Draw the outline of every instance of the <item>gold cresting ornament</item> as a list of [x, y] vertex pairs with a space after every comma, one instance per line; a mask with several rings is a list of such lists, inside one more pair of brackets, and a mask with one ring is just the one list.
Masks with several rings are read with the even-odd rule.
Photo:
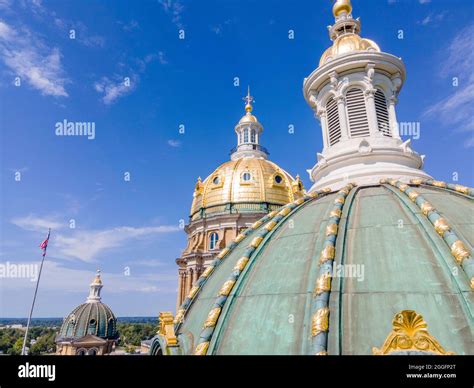
[[245, 237], [245, 235], [241, 233], [239, 234], [234, 238], [234, 242], [238, 243], [238, 242], [242, 241]]
[[230, 249], [226, 247], [226, 248], [223, 249], [217, 256], [218, 259], [221, 259], [225, 257], [230, 251]]
[[244, 269], [247, 264], [249, 260], [249, 258], [245, 256], [244, 256], [240, 258], [236, 264], [233, 269], [235, 271], [241, 271]]
[[338, 229], [338, 225], [334, 223], [330, 223], [332, 224], [328, 224], [326, 228], [326, 236], [335, 235], [337, 234]]
[[380, 349], [373, 347], [372, 351], [374, 355], [388, 355], [395, 352], [400, 352], [413, 351], [422, 352], [439, 355], [451, 355], [455, 353], [445, 351], [435, 338], [431, 336], [427, 329], [427, 325], [422, 316], [415, 311], [411, 310], [403, 310], [395, 315], [392, 323], [393, 329]]
[[422, 213], [426, 216], [432, 211], [434, 210], [434, 208], [429, 202], [425, 201], [421, 206]]
[[221, 311], [221, 309], [220, 307], [216, 307], [210, 311], [206, 320], [204, 324], [204, 328], [213, 327], [215, 326]]
[[315, 293], [316, 295], [320, 295], [321, 293], [330, 291], [331, 287], [331, 274], [329, 273], [323, 273], [317, 280], [316, 284]]
[[451, 253], [455, 259], [458, 263], [462, 263], [462, 262], [465, 258], [469, 257], [470, 253], [469, 252], [462, 241], [460, 240], [456, 240], [451, 246]]
[[322, 264], [329, 260], [335, 259], [334, 258], [335, 254], [335, 250], [333, 245], [327, 245], [321, 252], [319, 263]]
[[221, 296], [228, 296], [230, 293], [235, 283], [235, 280], [227, 280], [223, 285], [220, 290], [218, 295]]
[[251, 247], [256, 248], [259, 246], [263, 239], [263, 237], [259, 236], [257, 237], [255, 237], [250, 244]]
[[340, 209], [335, 209], [330, 212], [330, 217], [334, 217], [341, 218], [342, 213]]
[[324, 308], [318, 309], [314, 315], [313, 314], [312, 321], [311, 334], [313, 337], [321, 333], [322, 332], [328, 331], [329, 325], [329, 308], [325, 307]]
[[269, 222], [264, 226], [265, 231], [266, 230], [269, 231], [273, 230], [273, 229], [277, 224], [277, 222], [273, 220]]
[[465, 186], [459, 185], [455, 185], [455, 191], [456, 191], [463, 194], [469, 194], [469, 188]]
[[419, 193], [415, 191], [412, 190], [412, 192], [411, 190], [409, 194], [408, 192], [408, 197], [409, 197], [411, 201], [415, 202], [418, 197], [419, 197]]
[[159, 312], [159, 329], [158, 334], [163, 337], [166, 341], [167, 346], [177, 346], [177, 339], [174, 330], [174, 320], [173, 316], [171, 312]]
[[445, 218], [439, 217], [434, 223], [434, 227], [436, 231], [440, 236], [444, 236], [445, 233], [450, 230], [450, 227]]
[[424, 180], [419, 178], [415, 178], [417, 179], [412, 179], [411, 178], [410, 183], [415, 185], [419, 185], [423, 184]]
[[176, 324], [181, 323], [184, 317], [184, 312], [186, 311], [182, 308], [180, 308], [177, 313], [174, 319], [174, 324]]
[[198, 345], [195, 350], [194, 355], [206, 355], [209, 347], [209, 342], [207, 341], [205, 342], [203, 342]]
[[447, 187], [447, 184], [445, 182], [441, 181], [436, 181], [436, 180], [432, 182], [432, 185], [436, 187], [445, 188]]
[[207, 267], [203, 273], [200, 275], [203, 277], [208, 277], [213, 270], [213, 267], [209, 266], [210, 267]]

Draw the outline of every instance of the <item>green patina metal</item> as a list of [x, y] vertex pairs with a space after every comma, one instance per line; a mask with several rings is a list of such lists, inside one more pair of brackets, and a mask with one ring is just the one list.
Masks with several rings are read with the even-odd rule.
[[[430, 331], [442, 345], [458, 354], [474, 354], [473, 330], [474, 292], [469, 290], [469, 283], [461, 270], [458, 277], [451, 271], [455, 266], [448, 244], [435, 231], [431, 223], [437, 220], [424, 216], [416, 203], [408, 198], [409, 190], [404, 194], [394, 187], [375, 186], [358, 188], [349, 194], [339, 223], [334, 260], [336, 265], [363, 266], [365, 278], [345, 277], [332, 281], [328, 303], [330, 314], [327, 348], [328, 354], [371, 354], [372, 347], [381, 345], [391, 329], [391, 319], [399, 310], [410, 309], [420, 312], [430, 327]], [[229, 300], [224, 304], [214, 330], [209, 337], [211, 354], [314, 354], [311, 335], [311, 317], [314, 285], [317, 279], [318, 269], [314, 259], [324, 247], [324, 233], [337, 194], [329, 194], [316, 201], [309, 201], [282, 220], [251, 255], [252, 264], [241, 273], [228, 296]], [[263, 224], [247, 236], [229, 252], [202, 287], [189, 309], [177, 333], [182, 354], [192, 354], [201, 335], [203, 324], [216, 302], [216, 296], [239, 259], [244, 255], [248, 245], [262, 230]], [[440, 215], [448, 220], [456, 235], [471, 246], [474, 221], [469, 215], [474, 209], [472, 200], [450, 190], [424, 185], [415, 189], [435, 206]]]

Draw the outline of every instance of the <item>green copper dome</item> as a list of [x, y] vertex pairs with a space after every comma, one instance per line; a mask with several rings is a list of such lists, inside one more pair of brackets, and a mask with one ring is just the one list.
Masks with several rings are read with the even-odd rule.
[[90, 287], [90, 293], [87, 301], [74, 309], [64, 320], [58, 335], [58, 339], [71, 339], [80, 338], [89, 334], [106, 339], [114, 339], [118, 337], [116, 326], [116, 318], [110, 308], [105, 304], [100, 301], [100, 291], [102, 287], [102, 283], [98, 272]]
[[[178, 345], [167, 350], [177, 354], [389, 354], [409, 354], [422, 352], [432, 354], [473, 354], [474, 266], [471, 254], [474, 241], [474, 190], [463, 186], [417, 179], [408, 185], [395, 180], [382, 181], [380, 185], [362, 186], [349, 185], [337, 192], [326, 190], [312, 193], [264, 217], [223, 251], [197, 282], [177, 314], [174, 327]], [[162, 340], [155, 348], [166, 346]]]

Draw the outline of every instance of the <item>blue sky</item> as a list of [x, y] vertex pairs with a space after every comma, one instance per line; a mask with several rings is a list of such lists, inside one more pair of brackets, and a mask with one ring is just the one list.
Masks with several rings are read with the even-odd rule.
[[[229, 150], [235, 145], [234, 125], [244, 112], [242, 99], [249, 84], [256, 101], [254, 112], [265, 127], [261, 143], [270, 150], [271, 159], [295, 176], [299, 172], [307, 188], [311, 186], [306, 170], [312, 167], [322, 146], [320, 127], [302, 96], [302, 80], [316, 68], [320, 55], [330, 44], [326, 27], [333, 22], [331, 1], [256, 1], [26, 1], [0, 0], [0, 116], [1, 142], [0, 263], [37, 263], [41, 258], [38, 246], [50, 225], [53, 230], [35, 312], [36, 317], [63, 316], [86, 298], [95, 269], [101, 268], [104, 282], [103, 299], [119, 316], [157, 315], [158, 311], [175, 310], [176, 285], [176, 259], [185, 245], [185, 234], [180, 228], [180, 220], [187, 220], [196, 178], [206, 176], [227, 159]], [[452, 181], [456, 174], [460, 183], [473, 186], [474, 176], [472, 155], [474, 144], [472, 111], [474, 91], [473, 60], [473, 6], [464, 1], [418, 0], [353, 0], [353, 15], [362, 19], [362, 36], [375, 40], [384, 51], [403, 57], [408, 75], [397, 106], [398, 120], [421, 123], [421, 138], [412, 140], [413, 148], [425, 156], [425, 170], [438, 179]], [[26, 317], [35, 285], [28, 279], [0, 279], [0, 317]], [[55, 136], [55, 124], [64, 120], [95, 123], [95, 139], [78, 136]], [[295, 134], [288, 134], [288, 125], [294, 125]], [[184, 30], [185, 39], [179, 39], [178, 30]], [[294, 39], [288, 39], [288, 30], [294, 30]], [[179, 125], [184, 125], [184, 134], [179, 133]], [[128, 171], [131, 180], [123, 180]]]

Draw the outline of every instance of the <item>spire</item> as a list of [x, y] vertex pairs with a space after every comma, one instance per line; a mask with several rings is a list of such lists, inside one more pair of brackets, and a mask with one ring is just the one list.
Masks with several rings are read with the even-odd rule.
[[88, 297], [86, 301], [88, 303], [100, 302], [101, 298], [100, 296], [100, 292], [103, 286], [102, 284], [100, 272], [102, 272], [98, 269], [95, 277], [90, 285], [90, 292]]
[[245, 109], [247, 113], [248, 113], [252, 112], [253, 108], [252, 103], [254, 100], [254, 99], [250, 94], [250, 86], [248, 86], [248, 91], [247, 96], [242, 99], [246, 102]]

